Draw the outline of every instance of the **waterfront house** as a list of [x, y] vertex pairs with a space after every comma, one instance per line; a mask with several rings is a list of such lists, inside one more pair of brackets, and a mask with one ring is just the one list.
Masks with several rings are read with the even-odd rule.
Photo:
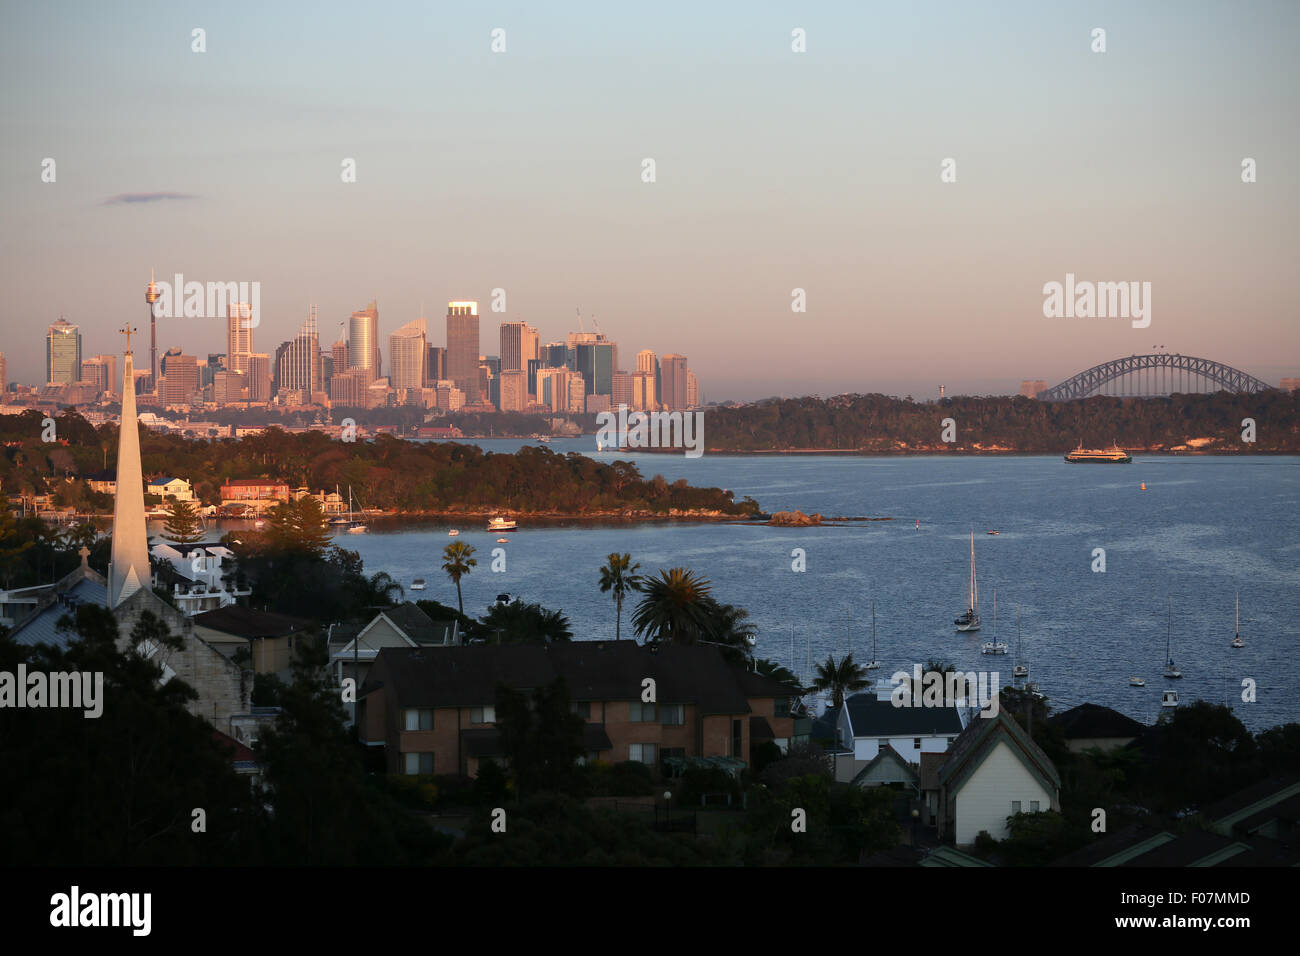
[[1017, 722], [1002, 709], [992, 716], [974, 716], [949, 749], [939, 770], [936, 818], [939, 838], [951, 837], [958, 846], [973, 844], [977, 835], [983, 830], [999, 841], [1010, 835], [1006, 820], [1015, 814], [1059, 810], [1060, 777], [1053, 763]]
[[[574, 711], [584, 719], [584, 759], [608, 762], [640, 761], [662, 774], [676, 758], [722, 758], [733, 768], [751, 762], [751, 745], [766, 740], [787, 745], [794, 732], [794, 717], [788, 716], [791, 687], [728, 663], [714, 647], [670, 645], [651, 648], [629, 641], [575, 641], [550, 644], [491, 644], [438, 648], [385, 647], [379, 650], [362, 689], [361, 738], [367, 745], [384, 749], [384, 764], [390, 773], [450, 773], [474, 777], [483, 761], [502, 758], [495, 709], [498, 682], [523, 690], [537, 689], [563, 677], [568, 687]], [[643, 701], [647, 687], [654, 687], [654, 702]]]
[[874, 690], [849, 696], [836, 717], [837, 743], [840, 750], [851, 752], [847, 759], [837, 757], [835, 764], [836, 780], [851, 781], [877, 756], [882, 748], [888, 746], [910, 763], [919, 765], [922, 754], [944, 752], [963, 730], [962, 711], [954, 704], [935, 706], [897, 707], [890, 698], [891, 685], [881, 682]]
[[1147, 730], [1145, 725], [1119, 712], [1106, 707], [1089, 703], [1083, 703], [1071, 709], [1049, 717], [1048, 722], [1061, 730], [1070, 751], [1076, 753], [1093, 747], [1106, 751], [1123, 747]]
[[146, 490], [147, 494], [156, 495], [166, 499], [170, 498], [180, 501], [194, 501], [194, 496], [190, 483], [184, 479], [167, 476], [160, 476], [149, 480]]

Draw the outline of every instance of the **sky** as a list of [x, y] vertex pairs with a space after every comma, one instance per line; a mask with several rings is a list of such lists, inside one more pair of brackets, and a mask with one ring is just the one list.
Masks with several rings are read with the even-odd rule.
[[[639, 349], [686, 354], [707, 401], [853, 391], [916, 396], [1013, 393], [1023, 378], [1056, 383], [1092, 365], [1159, 346], [1231, 364], [1271, 383], [1300, 373], [1300, 324], [1294, 295], [1299, 249], [1300, 3], [1042, 2], [540, 4], [176, 2], [0, 3], [0, 343], [12, 382], [44, 379], [44, 329], [61, 315], [82, 327], [84, 356], [122, 350], [121, 324], [145, 325], [148, 277], [261, 282], [256, 350], [273, 353], [317, 305], [323, 346], [352, 312], [377, 298], [386, 368], [388, 332], [425, 313], [433, 344], [442, 345], [446, 301], [478, 299], [483, 354], [497, 354], [499, 321], [528, 321], [552, 342], [594, 316], [630, 369]], [[1044, 317], [1044, 285], [1070, 273], [1079, 280], [1151, 282], [1151, 326], [1135, 329], [1129, 319]], [[202, 356], [226, 349], [222, 318], [159, 319], [159, 344]], [[496, 288], [506, 290], [506, 312], [489, 311]], [[1256, 160], [1256, 182], [1241, 181], [1244, 158]], [[342, 182], [343, 160], [356, 160], [356, 182]], [[805, 290], [806, 312], [792, 312], [793, 289]], [[794, 29], [806, 31], [806, 53], [792, 50]], [[206, 52], [193, 52], [193, 29], [205, 30]], [[43, 160], [55, 160], [55, 182], [42, 182]], [[945, 159], [955, 160], [955, 182], [941, 181]], [[493, 29], [504, 31], [505, 52], [492, 52]], [[1093, 52], [1095, 28], [1105, 29], [1105, 52]], [[654, 182], [643, 182], [644, 159], [654, 159]]]

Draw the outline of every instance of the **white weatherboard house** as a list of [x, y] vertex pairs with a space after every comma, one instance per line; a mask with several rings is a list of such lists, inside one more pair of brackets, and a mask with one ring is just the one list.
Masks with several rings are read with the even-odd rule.
[[919, 764], [922, 753], [940, 753], [946, 750], [963, 730], [962, 711], [954, 705], [935, 707], [895, 707], [890, 698], [891, 685], [881, 683], [875, 691], [856, 694], [847, 698], [837, 718], [837, 734], [839, 746], [852, 753], [852, 761], [838, 760], [836, 768], [836, 778], [849, 782], [878, 756], [882, 747], [888, 745], [909, 764]]
[[995, 839], [1005, 839], [1009, 834], [1008, 819], [1016, 814], [1059, 810], [1060, 777], [1052, 762], [1013, 717], [1000, 709], [993, 717], [975, 716], [950, 749], [938, 773], [937, 825], [940, 839], [951, 833], [957, 846], [972, 845], [982, 830]]

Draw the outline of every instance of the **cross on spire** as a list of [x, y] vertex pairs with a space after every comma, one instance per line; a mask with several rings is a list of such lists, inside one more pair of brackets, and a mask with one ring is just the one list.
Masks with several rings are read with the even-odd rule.
[[126, 336], [126, 354], [132, 354], [130, 343], [130, 339], [131, 335], [138, 331], [128, 325], [118, 331]]

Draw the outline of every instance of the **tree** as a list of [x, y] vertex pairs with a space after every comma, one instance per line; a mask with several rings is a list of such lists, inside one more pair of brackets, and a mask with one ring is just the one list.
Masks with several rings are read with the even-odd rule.
[[197, 508], [192, 502], [174, 498], [163, 531], [163, 537], [182, 547], [187, 545], [199, 543], [204, 536]]
[[724, 656], [733, 662], [743, 664], [748, 668], [752, 655], [752, 649], [757, 640], [757, 627], [750, 621], [748, 610], [729, 604], [721, 604], [711, 598], [705, 603], [709, 616], [709, 632], [710, 640], [725, 647]]
[[487, 632], [501, 642], [514, 643], [549, 643], [572, 640], [572, 633], [569, 620], [559, 611], [551, 611], [536, 603], [526, 604], [517, 598], [511, 603], [494, 605], [481, 620]]
[[476, 566], [477, 562], [472, 556], [474, 548], [462, 542], [455, 542], [446, 546], [443, 553], [444, 561], [442, 568], [456, 585], [460, 615], [464, 615], [461, 585], [461, 578], [470, 573], [472, 568]]
[[708, 602], [711, 586], [709, 581], [684, 568], [676, 568], [665, 571], [661, 570], [658, 577], [651, 578], [641, 587], [644, 595], [632, 617], [632, 623], [637, 634], [643, 635], [647, 643], [669, 641], [690, 644], [706, 638], [710, 632], [712, 610]]
[[508, 759], [513, 773], [518, 797], [540, 791], [570, 791], [577, 783], [577, 760], [583, 753], [583, 719], [572, 711], [567, 683], [559, 677], [553, 683], [536, 689], [530, 696], [505, 684], [498, 684], [496, 696], [496, 715], [501, 747]]
[[639, 591], [642, 586], [642, 577], [635, 572], [640, 568], [639, 563], [632, 563], [630, 554], [611, 553], [600, 573], [600, 588], [602, 593], [613, 592], [613, 597], [616, 604], [616, 641], [621, 639], [621, 615], [624, 599], [628, 590]]
[[832, 707], [837, 711], [842, 707], [846, 694], [864, 689], [870, 685], [866, 669], [855, 663], [851, 653], [846, 655], [837, 663], [831, 654], [825, 663], [817, 665], [817, 676], [813, 682], [813, 687], [818, 690], [830, 690], [832, 694]]
[[761, 658], [753, 660], [753, 669], [757, 673], [783, 683], [792, 685], [792, 693], [799, 690], [799, 678], [786, 667], [766, 658]]

